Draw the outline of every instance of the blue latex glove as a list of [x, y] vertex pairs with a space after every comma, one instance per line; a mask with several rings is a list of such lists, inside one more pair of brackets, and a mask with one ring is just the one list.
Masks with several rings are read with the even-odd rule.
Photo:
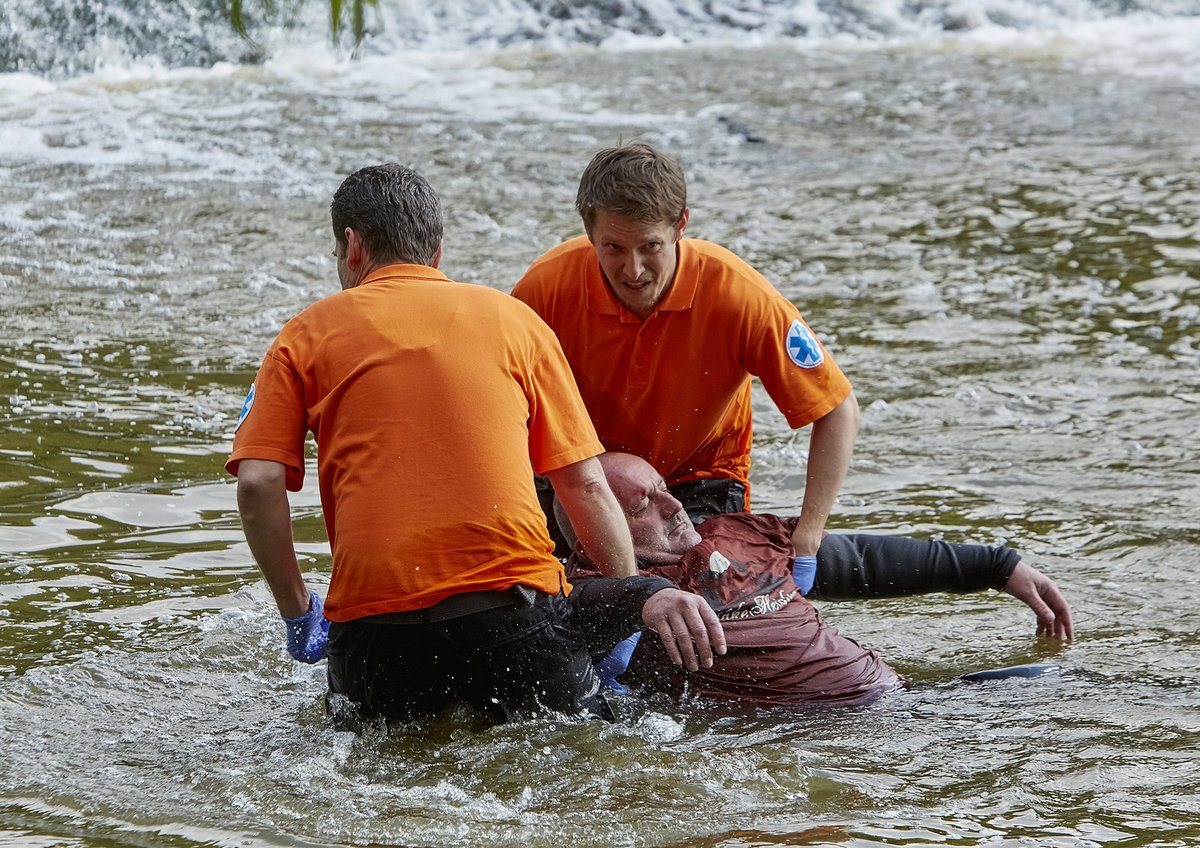
[[616, 645], [607, 657], [595, 665], [595, 671], [603, 686], [620, 695], [628, 694], [628, 689], [616, 680], [627, 668], [631, 660], [632, 654], [641, 637], [641, 630]]
[[815, 556], [796, 556], [794, 560], [792, 575], [795, 583], [803, 595], [808, 595], [815, 581], [817, 565], [817, 560]]
[[308, 612], [300, 617], [283, 619], [286, 625], [287, 647], [289, 654], [297, 660], [306, 663], [315, 663], [325, 658], [330, 623], [323, 615], [323, 601], [315, 592], [310, 592], [310, 606]]

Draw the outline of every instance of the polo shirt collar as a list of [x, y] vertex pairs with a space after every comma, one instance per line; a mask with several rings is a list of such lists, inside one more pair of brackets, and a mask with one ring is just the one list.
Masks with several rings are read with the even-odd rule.
[[[691, 309], [698, 286], [699, 272], [699, 255], [691, 245], [691, 239], [680, 239], [678, 246], [678, 256], [674, 280], [664, 297], [646, 319], [658, 312], [679, 311]], [[592, 271], [586, 278], [586, 305], [590, 311], [602, 314], [619, 316], [622, 321], [641, 321], [622, 305], [610, 288], [593, 248], [591, 252]]]
[[427, 265], [396, 263], [380, 267], [371, 272], [359, 285], [359, 287], [380, 281], [403, 281], [407, 280], [420, 281], [449, 281], [448, 277], [439, 270]]
[[655, 311], [682, 311], [692, 307], [699, 281], [699, 256], [693, 247], [691, 239], [681, 239], [678, 245], [678, 257], [674, 281], [666, 295], [656, 307]]

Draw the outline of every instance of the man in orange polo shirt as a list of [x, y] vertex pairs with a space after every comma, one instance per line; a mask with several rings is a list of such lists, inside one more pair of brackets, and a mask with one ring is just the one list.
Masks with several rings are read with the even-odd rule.
[[663, 477], [694, 520], [748, 508], [751, 433], [751, 378], [756, 375], [793, 429], [812, 425], [805, 493], [793, 540], [797, 554], [813, 562], [826, 522], [847, 470], [858, 428], [858, 408], [850, 384], [791, 303], [747, 263], [719, 245], [683, 237], [689, 218], [684, 174], [677, 162], [647, 144], [637, 143], [600, 151], [583, 172], [576, 202], [586, 233], [547, 252], [534, 263], [512, 291], [548, 323], [560, 340], [604, 448], [645, 458]]
[[[453, 702], [467, 701], [497, 720], [543, 707], [569, 713], [606, 714], [560, 562], [555, 559], [532, 483], [534, 472], [550, 478], [574, 520], [583, 523], [583, 544], [609, 578], [624, 578], [620, 595], [689, 667], [711, 664], [711, 653], [724, 651], [720, 624], [686, 594], [636, 576], [628, 529], [595, 457], [602, 451], [560, 349], [550, 330], [525, 306], [491, 288], [452, 282], [437, 269], [443, 249], [440, 199], [419, 174], [398, 164], [363, 168], [346, 179], [334, 196], [331, 210], [341, 291], [312, 305], [287, 323], [266, 354], [240, 419], [227, 469], [238, 477], [238, 503], [248, 543], [287, 624], [289, 653], [307, 663], [327, 656], [330, 693], [350, 701], [365, 718], [404, 719], [441, 713]], [[316, 440], [319, 491], [334, 564], [327, 602], [308, 590], [296, 562], [286, 490], [299, 490], [304, 476], [304, 441], [310, 430]]]

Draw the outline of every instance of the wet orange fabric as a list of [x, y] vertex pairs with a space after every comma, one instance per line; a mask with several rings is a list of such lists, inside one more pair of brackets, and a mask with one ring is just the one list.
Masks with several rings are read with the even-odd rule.
[[[836, 408], [851, 392], [850, 383], [805, 325], [797, 309], [749, 265], [719, 245], [692, 239], [681, 239], [675, 282], [644, 322], [623, 307], [609, 288], [591, 243], [583, 235], [553, 249], [534, 262], [512, 293], [537, 311], [559, 337], [601, 441], [607, 450], [629, 452], [648, 460], [670, 485], [697, 478], [730, 477], [747, 484], [752, 436], [750, 394], [752, 375], [757, 376], [793, 428], [805, 426]], [[796, 339], [809, 340], [819, 364], [803, 367], [788, 355], [788, 346]]]
[[299, 490], [304, 476], [304, 441], [308, 430], [316, 437], [320, 495], [333, 557], [333, 573], [325, 608], [327, 617], [335, 621], [429, 606], [454, 593], [503, 589], [520, 582], [552, 593], [568, 586], [552, 550], [532, 476], [580, 461], [602, 451], [555, 337], [529, 308], [494, 289], [452, 282], [434, 268], [394, 264], [378, 270], [358, 286], [323, 299], [289, 321], [270, 348], [255, 380], [253, 404], [237, 431], [227, 470], [234, 475], [242, 458], [274, 460], [288, 466], [288, 489]]

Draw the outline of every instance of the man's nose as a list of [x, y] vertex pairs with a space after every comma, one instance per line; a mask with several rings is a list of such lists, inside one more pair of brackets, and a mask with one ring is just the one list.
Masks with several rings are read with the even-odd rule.
[[663, 515], [669, 517], [674, 515], [683, 509], [681, 502], [677, 499], [668, 491], [663, 491], [658, 496], [659, 505]]
[[628, 281], [635, 281], [639, 280], [643, 270], [644, 265], [637, 251], [629, 251], [624, 263], [624, 272]]

